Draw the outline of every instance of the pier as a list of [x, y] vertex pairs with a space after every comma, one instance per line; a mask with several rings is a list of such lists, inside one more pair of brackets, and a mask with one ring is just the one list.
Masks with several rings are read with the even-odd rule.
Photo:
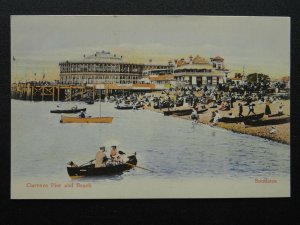
[[135, 92], [148, 92], [160, 90], [164, 90], [165, 89], [164, 85], [144, 84], [119, 85], [115, 84], [108, 83], [104, 84], [62, 84], [46, 82], [28, 82], [24, 83], [13, 83], [11, 86], [11, 98], [14, 99], [26, 100], [35, 101], [66, 101], [83, 100], [89, 98], [94, 100], [100, 96], [107, 96], [113, 94], [129, 94]]
[[25, 83], [13, 83], [11, 86], [11, 98], [16, 99], [24, 100], [39, 101], [68, 101], [84, 99], [86, 97], [92, 98], [94, 101], [97, 96], [95, 86], [79, 85], [64, 84], [60, 84], [38, 83], [29, 82]]

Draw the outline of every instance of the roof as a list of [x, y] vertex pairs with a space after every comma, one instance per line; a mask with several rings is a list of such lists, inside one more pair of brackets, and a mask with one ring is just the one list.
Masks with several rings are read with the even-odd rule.
[[243, 78], [242, 77], [238, 78], [239, 77], [236, 77], [232, 78], [228, 78], [231, 80], [242, 80]]
[[194, 59], [193, 57], [192, 63], [195, 64], [209, 64], [209, 63], [204, 57], [200, 57], [198, 54]]
[[152, 81], [167, 81], [176, 79], [174, 77], [174, 75], [160, 75], [158, 76], [149, 76], [149, 80]]
[[129, 86], [120, 86], [116, 84], [104, 84], [104, 89], [109, 89], [118, 90], [131, 89], [131, 87]]
[[102, 50], [101, 52], [96, 52], [95, 54], [84, 57], [84, 61], [90, 61], [88, 60], [97, 61], [105, 61], [105, 62], [109, 61], [118, 62], [122, 61], [122, 56], [118, 56], [115, 54], [110, 53], [112, 52]]
[[186, 69], [212, 69], [212, 66], [209, 64], [188, 64], [184, 65], [174, 70], [176, 71]]
[[225, 60], [223, 58], [219, 56], [214, 56], [216, 57], [210, 58], [215, 61], [219, 61], [223, 62]]
[[176, 64], [177, 64], [177, 67], [180, 67], [189, 63], [187, 62], [182, 58], [183, 59], [178, 60]]

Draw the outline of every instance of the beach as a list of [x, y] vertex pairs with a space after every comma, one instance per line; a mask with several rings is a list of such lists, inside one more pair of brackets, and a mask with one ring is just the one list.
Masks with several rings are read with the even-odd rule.
[[[290, 144], [290, 122], [281, 123], [281, 124], [272, 125], [272, 121], [279, 119], [282, 120], [289, 120], [290, 114], [290, 100], [278, 100], [270, 104], [270, 107], [272, 114], [277, 112], [281, 103], [283, 106], [283, 111], [284, 115], [275, 117], [269, 117], [265, 114], [261, 121], [267, 121], [271, 124], [260, 126], [254, 126], [246, 125], [242, 123], [230, 123], [218, 122], [215, 126], [229, 130], [234, 132], [246, 134], [256, 136], [285, 144]], [[211, 114], [212, 111], [216, 111], [220, 106], [217, 108], [210, 108], [206, 106], [208, 110], [202, 114], [199, 114], [199, 125], [204, 124], [210, 124]], [[234, 102], [234, 107], [227, 111], [220, 111], [219, 109], [219, 114], [223, 117], [228, 117], [229, 113], [231, 113], [237, 117], [238, 115], [238, 104], [240, 103], [244, 105], [246, 103], [239, 101]], [[255, 101], [254, 110], [256, 114], [264, 113], [265, 109], [265, 104]], [[160, 113], [162, 113], [168, 109], [154, 109], [152, 105], [151, 107], [150, 106], [144, 108]], [[181, 116], [171, 115], [182, 119], [191, 120], [190, 115], [185, 116]], [[161, 92], [157, 92], [153, 95], [157, 97], [160, 96], [166, 99], [166, 94], [162, 94]], [[248, 114], [248, 106], [243, 106], [243, 114], [244, 116]], [[186, 109], [191, 108], [188, 106], [183, 106], [179, 107], [176, 107], [176, 109]], [[270, 133], [272, 127], [275, 128], [275, 133]]]

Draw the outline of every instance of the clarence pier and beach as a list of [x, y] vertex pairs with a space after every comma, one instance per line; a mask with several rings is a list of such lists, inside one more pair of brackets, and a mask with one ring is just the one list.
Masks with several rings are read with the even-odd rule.
[[[82, 60], [76, 61], [67, 60], [59, 63], [60, 70], [59, 75], [60, 79], [54, 82], [45, 80], [20, 82], [11, 84], [11, 98], [32, 101], [79, 101], [105, 99], [115, 103], [118, 99], [125, 98], [134, 101], [143, 101], [145, 109], [163, 113], [164, 111], [174, 109], [171, 105], [181, 99], [185, 103], [175, 108], [176, 110], [192, 108], [207, 108], [206, 112], [200, 114], [199, 123], [212, 124], [213, 119], [212, 115], [217, 112], [220, 117], [238, 117], [241, 109], [243, 115], [247, 116], [250, 104], [253, 104], [255, 114], [266, 113], [259, 124], [231, 123], [218, 122], [213, 125], [237, 132], [258, 136], [287, 144], [290, 144], [290, 124], [289, 77], [284, 77], [275, 81], [271, 80], [269, 76], [262, 74], [245, 74], [244, 69], [239, 73], [232, 74], [230, 70], [225, 67], [224, 59], [219, 56], [207, 58], [198, 55], [185, 58], [171, 60], [165, 64], [157, 64], [150, 61], [144, 64], [125, 62], [121, 56], [105, 51], [101, 51], [89, 56], [84, 56]], [[190, 119], [189, 115], [176, 116], [185, 119]], [[169, 103], [169, 107], [162, 106]], [[159, 107], [153, 108], [156, 103]]]

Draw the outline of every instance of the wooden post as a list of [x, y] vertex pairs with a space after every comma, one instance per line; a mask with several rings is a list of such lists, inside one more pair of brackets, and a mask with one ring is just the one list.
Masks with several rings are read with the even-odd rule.
[[30, 95], [30, 83], [25, 84], [27, 85], [27, 91], [26, 96], [26, 100], [28, 100]]
[[31, 86], [31, 100], [33, 101], [34, 87], [35, 86]]
[[57, 94], [58, 98], [57, 96], [57, 101], [59, 101], [60, 95], [60, 86], [58, 85], [57, 89], [58, 87], [58, 96]]
[[70, 86], [70, 102], [72, 98], [72, 86]]
[[42, 102], [44, 99], [44, 86], [42, 86]]
[[54, 102], [55, 98], [55, 86], [53, 86], [52, 89], [52, 99]]
[[93, 100], [95, 100], [95, 85], [93, 85]]

